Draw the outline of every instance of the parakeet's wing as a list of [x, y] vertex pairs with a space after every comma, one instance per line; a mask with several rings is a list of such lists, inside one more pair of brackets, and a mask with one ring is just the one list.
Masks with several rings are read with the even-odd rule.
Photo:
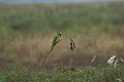
[[58, 37], [56, 35], [53, 40], [52, 44], [53, 46], [56, 42]]

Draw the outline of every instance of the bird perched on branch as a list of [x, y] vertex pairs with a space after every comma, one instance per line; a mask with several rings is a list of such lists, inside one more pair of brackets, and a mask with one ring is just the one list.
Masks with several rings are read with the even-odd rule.
[[62, 34], [61, 33], [60, 31], [53, 39], [52, 45], [51, 48], [52, 50], [54, 46], [62, 40], [60, 38]]

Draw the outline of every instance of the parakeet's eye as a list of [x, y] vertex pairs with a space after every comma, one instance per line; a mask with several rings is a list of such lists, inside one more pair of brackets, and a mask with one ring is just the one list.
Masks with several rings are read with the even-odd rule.
[[58, 36], [61, 36], [61, 32], [60, 33], [59, 31]]

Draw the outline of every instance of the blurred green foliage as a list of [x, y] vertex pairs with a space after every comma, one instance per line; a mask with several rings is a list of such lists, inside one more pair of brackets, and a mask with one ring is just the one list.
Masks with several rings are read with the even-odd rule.
[[21, 34], [29, 35], [32, 34], [38, 34], [38, 33], [42, 34], [51, 32], [56, 31], [62, 31], [68, 34], [72, 34], [73, 35], [77, 33], [81, 33], [94, 35], [98, 35], [102, 33], [108, 33], [112, 35], [118, 35], [118, 33], [120, 30], [124, 25], [124, 2], [113, 2], [109, 3], [55, 3], [51, 4], [47, 3], [43, 3], [21, 4], [7, 4], [1, 3], [0, 6], [0, 12], [1, 10], [0, 17], [0, 29], [5, 27], [9, 30], [7, 31], [11, 31], [11, 35], [13, 35], [14, 32], [16, 34], [14, 35]]
[[[30, 67], [26, 68], [21, 68], [18, 66], [13, 66], [7, 70], [3, 75], [0, 75], [0, 82], [18, 82], [16, 81], [21, 82], [123, 82], [124, 80], [124, 71], [122, 66], [117, 66], [119, 67], [115, 68], [111, 66], [105, 67], [101, 69], [98, 67], [88, 67], [82, 70], [72, 71], [67, 68], [64, 67], [60, 68], [56, 67], [58, 68], [53, 68], [53, 71], [50, 73], [46, 73], [46, 72], [42, 70], [41, 72], [35, 73], [35, 74], [31, 72]], [[1, 74], [2, 74], [2, 70], [0, 73]]]

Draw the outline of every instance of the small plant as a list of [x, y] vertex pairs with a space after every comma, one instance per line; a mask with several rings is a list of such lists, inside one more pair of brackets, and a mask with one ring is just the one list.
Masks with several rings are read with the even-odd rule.
[[76, 48], [74, 40], [70, 37], [70, 49], [73, 50]]
[[102, 77], [104, 77], [103, 80], [110, 82], [120, 82], [117, 80], [121, 80], [121, 82], [122, 82], [123, 79], [124, 81], [124, 71], [122, 66], [120, 66], [116, 67], [116, 68], [110, 65], [108, 67], [104, 68], [102, 73]]
[[109, 65], [114, 65], [115, 60], [116, 56], [114, 55], [110, 57], [107, 62]]

